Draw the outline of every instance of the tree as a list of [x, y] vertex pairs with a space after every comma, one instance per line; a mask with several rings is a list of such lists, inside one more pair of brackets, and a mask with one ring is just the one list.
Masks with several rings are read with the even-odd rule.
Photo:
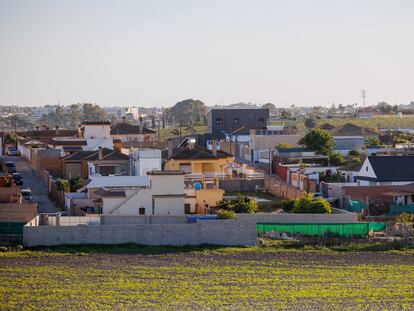
[[263, 105], [262, 108], [263, 109], [267, 109], [269, 110], [269, 114], [272, 115], [276, 113], [276, 106], [272, 103], [267, 103]]
[[169, 117], [170, 121], [172, 119], [176, 122], [181, 122], [184, 124], [190, 124], [197, 120], [205, 120], [208, 112], [208, 108], [202, 101], [198, 100], [191, 99], [187, 99], [179, 102], [169, 109], [166, 109], [165, 112]]
[[6, 144], [15, 144], [17, 140], [16, 134], [14, 133], [7, 133], [5, 137], [4, 142]]
[[290, 110], [284, 109], [282, 110], [281, 111], [281, 117], [285, 119], [291, 119], [292, 117], [292, 112]]
[[299, 144], [316, 152], [323, 155], [330, 155], [333, 151], [335, 146], [335, 142], [330, 134], [323, 130], [318, 128], [313, 129], [303, 137], [300, 139]]
[[308, 128], [315, 128], [317, 124], [316, 118], [314, 117], [310, 117], [305, 120], [305, 126]]
[[377, 110], [383, 113], [391, 113], [393, 111], [393, 107], [389, 104], [383, 101], [384, 102], [379, 102], [376, 107]]
[[83, 120], [103, 121], [107, 119], [107, 115], [105, 111], [99, 107], [99, 105], [89, 103], [85, 103], [82, 108], [83, 116]]

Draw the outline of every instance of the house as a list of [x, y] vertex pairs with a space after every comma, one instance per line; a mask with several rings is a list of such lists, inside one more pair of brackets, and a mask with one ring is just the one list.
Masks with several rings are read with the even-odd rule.
[[59, 137], [60, 138], [66, 138], [70, 139], [77, 138], [80, 136], [80, 132], [78, 130], [66, 129], [59, 129], [58, 127], [54, 129], [50, 129], [49, 127], [45, 127], [44, 129], [39, 129], [21, 132], [16, 133], [18, 137], [23, 138], [27, 138], [35, 140], [44, 140], [44, 141]]
[[214, 139], [224, 139], [227, 134], [235, 133], [243, 131], [248, 134], [251, 129], [265, 129], [268, 124], [269, 114], [269, 109], [211, 109], [208, 113], [207, 120], [208, 118], [208, 133], [212, 134]]
[[129, 124], [125, 122], [121, 122], [123, 123], [118, 123], [112, 126], [111, 127], [110, 134], [112, 138], [121, 140], [121, 142], [128, 142], [132, 141], [139, 142], [154, 142], [156, 139], [156, 131], [153, 130], [146, 127], [142, 127]]
[[414, 183], [410, 183], [405, 185], [377, 186], [353, 186], [344, 188], [344, 192], [348, 200], [347, 210], [359, 212], [362, 208], [369, 209], [369, 215], [376, 215], [387, 214], [396, 215], [403, 212], [414, 213]]
[[173, 150], [169, 146], [168, 154], [168, 158], [165, 164], [165, 170], [179, 170], [185, 172], [189, 180], [193, 178], [197, 179], [204, 180], [208, 183], [214, 184], [217, 177], [231, 176], [231, 172], [225, 169], [224, 166], [234, 161], [233, 156], [223, 151], [215, 149], [214, 145], [212, 150], [209, 150], [193, 143], [188, 138], [178, 147]]
[[379, 134], [377, 130], [371, 128], [361, 127], [351, 123], [346, 123], [346, 124], [333, 128], [327, 131], [333, 136], [361, 136], [365, 138], [365, 139], [370, 138], [378, 138]]
[[362, 166], [356, 178], [358, 185], [362, 186], [389, 185], [403, 185], [414, 182], [414, 156], [381, 156], [373, 155], [367, 157]]
[[[90, 195], [95, 197], [95, 208], [96, 212], [106, 214], [131, 215], [183, 215], [185, 214], [184, 173], [180, 171], [154, 171], [148, 172], [148, 176], [127, 176], [105, 177], [101, 176], [93, 177], [91, 183], [87, 185], [88, 191], [95, 190]], [[96, 189], [97, 185], [100, 188]]]
[[79, 176], [83, 178], [87, 178], [91, 175], [100, 175], [104, 176], [113, 175], [129, 175], [129, 171], [130, 163], [129, 156], [118, 151], [107, 148], [100, 148], [95, 151], [78, 151], [66, 156], [61, 159], [62, 171], [62, 175], [67, 178]]
[[82, 151], [87, 145], [87, 141], [82, 139], [72, 139], [70, 140], [66, 139], [62, 139], [54, 138], [48, 142], [48, 146], [51, 148], [60, 150], [63, 157], [64, 156], [71, 154], [75, 152]]
[[82, 138], [87, 141], [87, 146], [83, 147], [83, 150], [98, 150], [99, 147], [113, 149], [113, 139], [110, 134], [111, 128], [111, 121], [84, 121], [81, 128]]
[[335, 141], [335, 150], [343, 155], [347, 155], [351, 150], [357, 150], [361, 151], [363, 146], [365, 143], [365, 138], [362, 136], [333, 136], [333, 140]]
[[121, 151], [123, 153], [130, 156], [131, 162], [131, 175], [136, 176], [144, 176], [150, 171], [162, 171], [162, 151], [158, 149], [154, 149], [146, 148], [145, 149], [135, 148], [128, 149], [122, 148]]

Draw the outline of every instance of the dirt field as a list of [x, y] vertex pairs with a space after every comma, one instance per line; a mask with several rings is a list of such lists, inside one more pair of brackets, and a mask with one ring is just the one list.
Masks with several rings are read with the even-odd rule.
[[273, 310], [277, 309], [296, 310], [379, 310], [414, 309], [414, 256], [412, 252], [356, 253], [352, 252], [291, 250], [280, 251], [229, 248], [192, 251], [137, 252], [129, 250], [123, 254], [110, 252], [88, 253], [77, 252], [73, 253], [52, 252], [48, 253], [35, 251], [0, 253], [0, 310], [205, 310]]

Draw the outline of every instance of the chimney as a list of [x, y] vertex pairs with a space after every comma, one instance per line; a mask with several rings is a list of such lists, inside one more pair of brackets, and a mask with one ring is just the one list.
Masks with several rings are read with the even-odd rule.
[[168, 158], [172, 157], [173, 153], [173, 143], [171, 139], [169, 139], [168, 142]]
[[212, 140], [211, 145], [212, 143], [212, 154], [215, 156], [217, 156], [217, 142], [216, 140]]
[[100, 145], [98, 151], [98, 160], [102, 160], [103, 158], [103, 149]]

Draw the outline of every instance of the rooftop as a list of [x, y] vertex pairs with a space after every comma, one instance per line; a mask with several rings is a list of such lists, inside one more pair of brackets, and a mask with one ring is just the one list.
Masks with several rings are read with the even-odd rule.
[[[99, 150], [94, 150], [96, 151], [79, 151], [67, 156], [62, 159], [64, 161], [84, 161], [82, 160], [94, 161], [99, 160]], [[114, 150], [107, 148], [103, 148], [102, 151], [102, 160], [129, 160], [129, 156], [122, 153], [122, 152]]]
[[87, 186], [87, 188], [117, 188], [138, 187], [148, 187], [150, 183], [149, 182], [149, 176], [90, 176], [91, 181]]
[[122, 123], [118, 123], [112, 126], [111, 127], [111, 135], [118, 135], [137, 134], [154, 134], [157, 132], [153, 130], [145, 127], [140, 128], [139, 126], [132, 125], [124, 122]]

